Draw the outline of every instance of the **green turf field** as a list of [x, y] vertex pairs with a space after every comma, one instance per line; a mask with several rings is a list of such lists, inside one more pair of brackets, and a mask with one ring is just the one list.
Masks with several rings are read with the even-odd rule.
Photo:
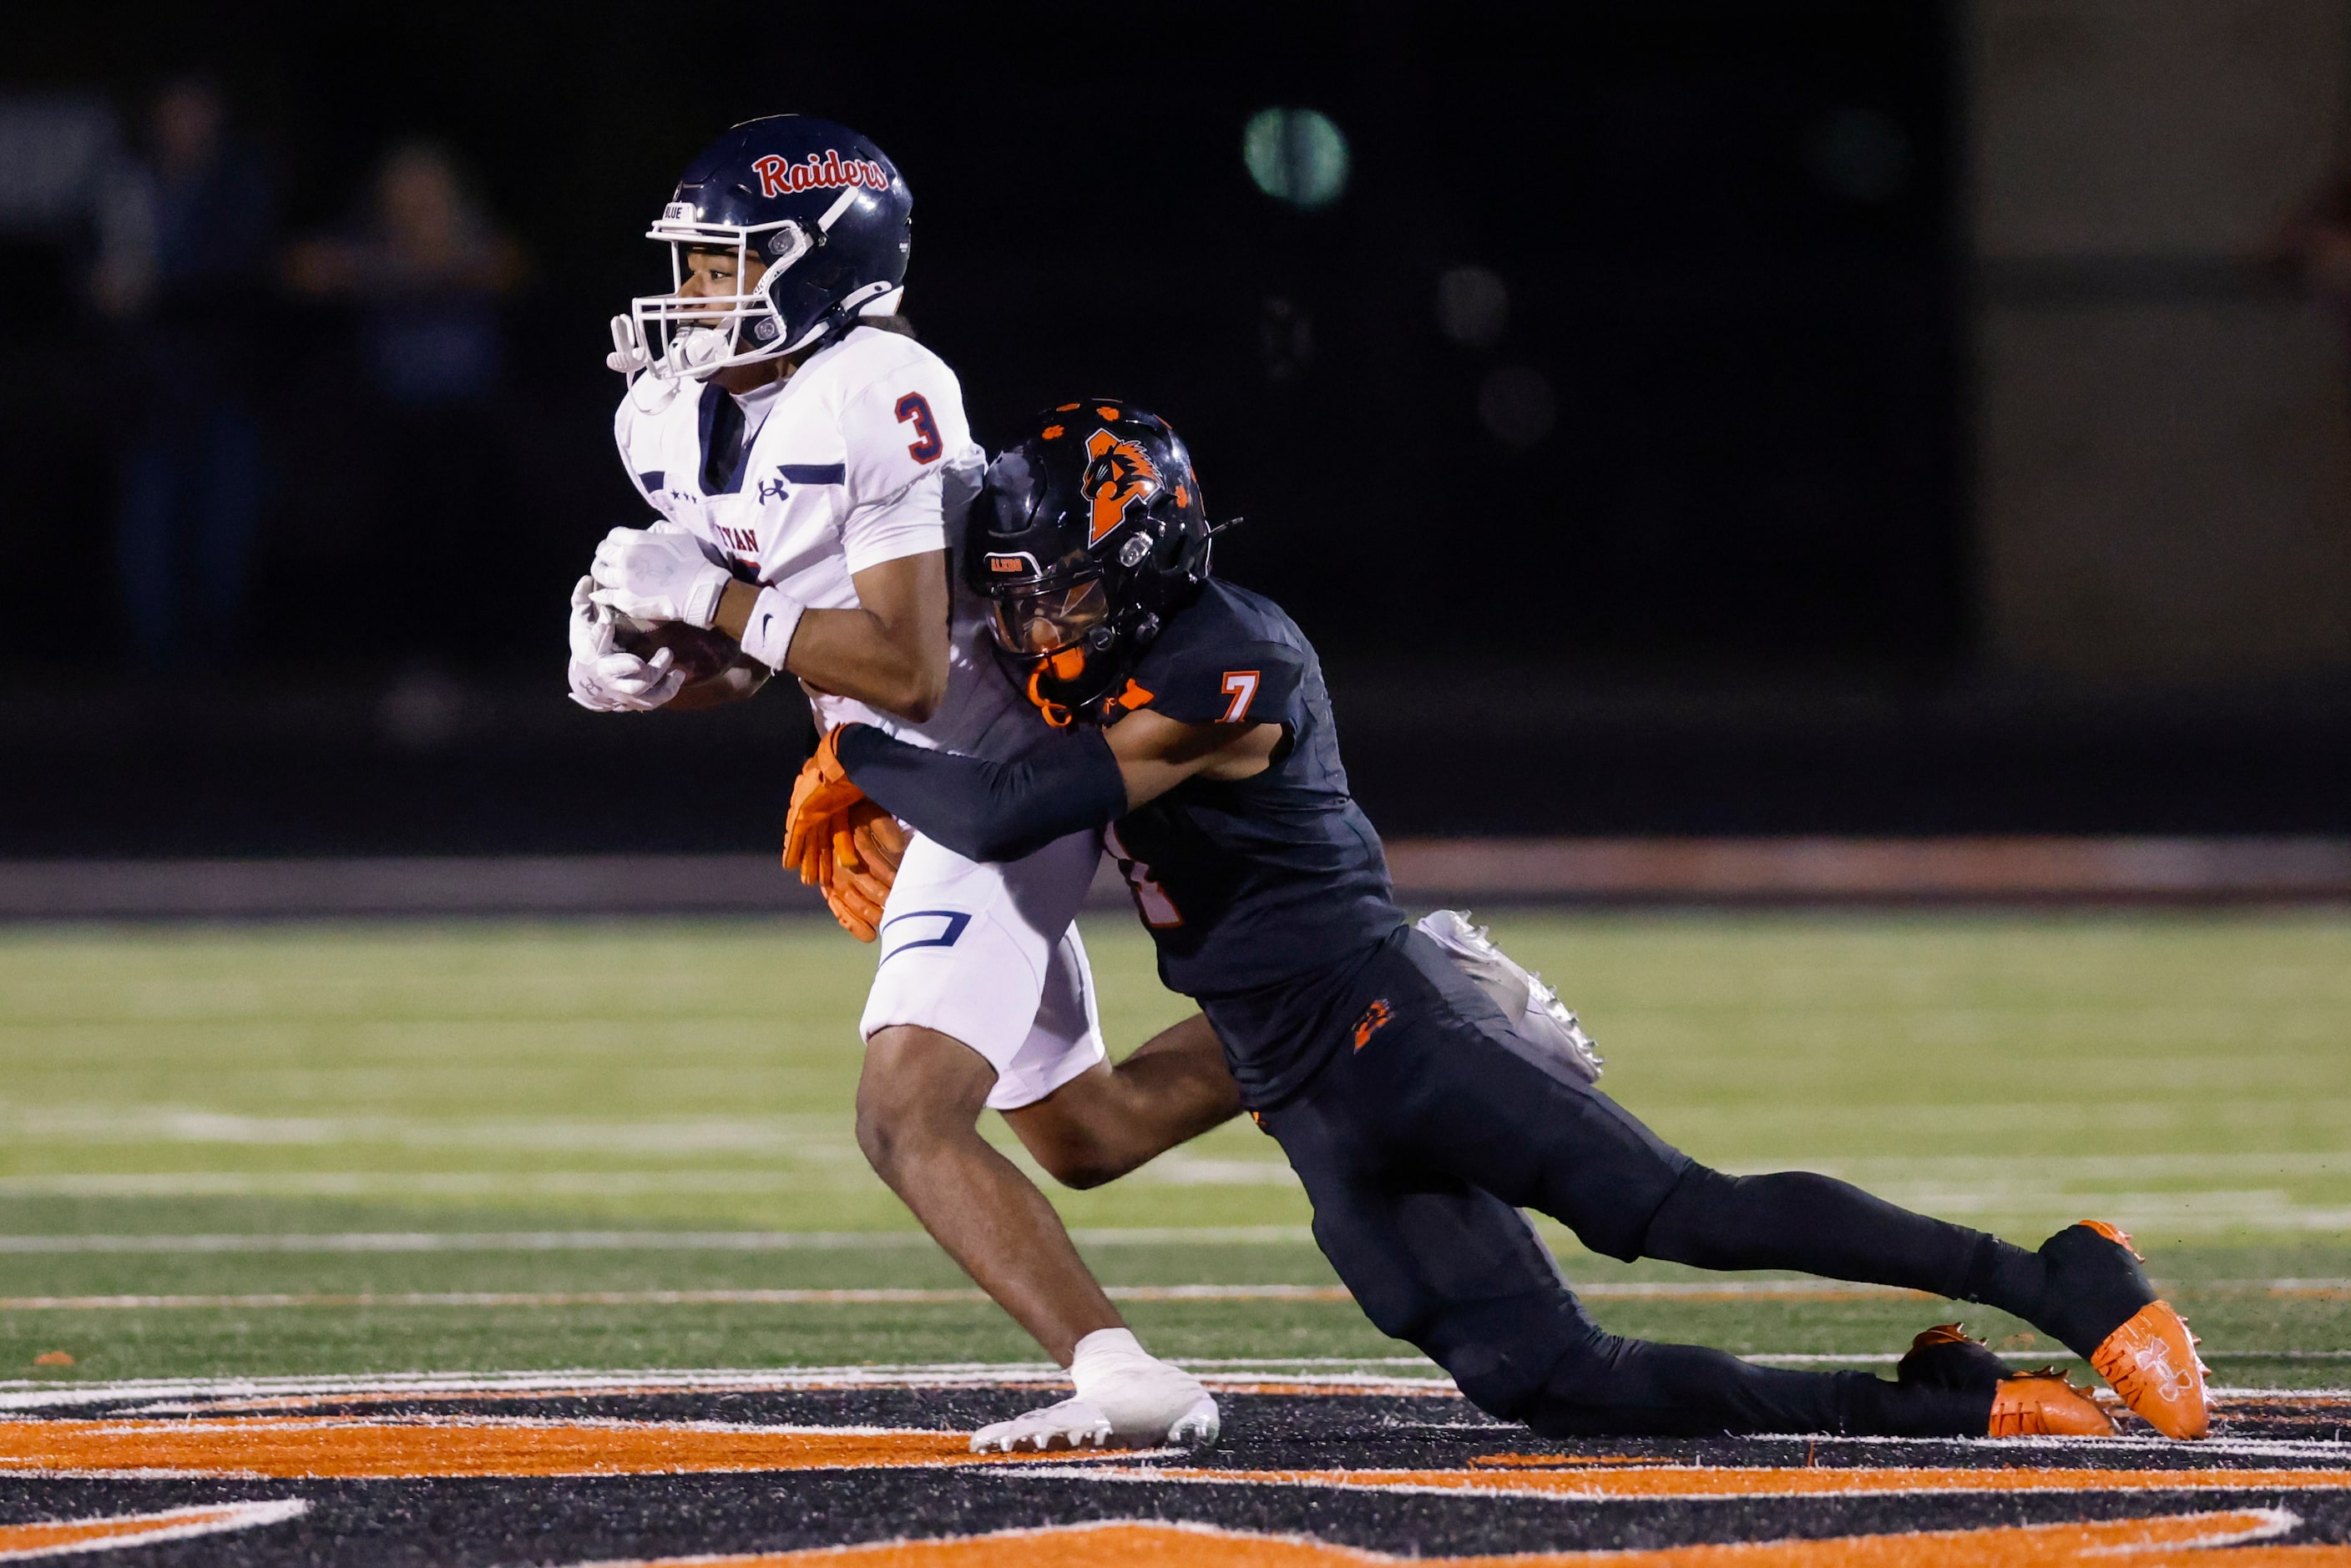
[[[892, 1287], [943, 1291], [962, 1282], [864, 1168], [850, 1133], [855, 1019], [872, 957], [828, 925], [655, 923], [14, 932], [0, 938], [0, 1378], [1036, 1359], [1036, 1351], [990, 1307], [955, 1300], [814, 1304], [644, 1301], [645, 1292]], [[2222, 1385], [2351, 1383], [2351, 918], [2341, 915], [1649, 916], [1515, 915], [1496, 923], [1510, 950], [1560, 984], [1611, 1058], [1605, 1085], [1670, 1139], [1734, 1170], [1805, 1165], [2026, 1242], [2085, 1214], [2128, 1224], [2204, 1334]], [[1273, 1145], [1243, 1122], [1102, 1191], [1055, 1195], [1112, 1285], [1332, 1283], [1302, 1230], [1307, 1211]], [[1922, 1301], [1713, 1301], [1604, 1296], [1594, 1305], [1611, 1326], [1767, 1354], [1892, 1352], [1938, 1314]], [[1143, 1301], [1130, 1315], [1157, 1349], [1196, 1358], [1397, 1355], [1344, 1301]], [[1186, 1010], [1156, 985], [1143, 935], [1114, 916], [1088, 929], [1115, 1051]], [[1558, 1238], [1570, 1274], [1604, 1286], [1697, 1276], [1594, 1259]], [[414, 1293], [622, 1294], [621, 1301], [407, 1302], [380, 1299]], [[94, 1306], [95, 1296], [201, 1298], [193, 1302]], [[1971, 1325], [2006, 1343], [2021, 1326], [1981, 1313]], [[277, 1304], [201, 1299], [269, 1295], [345, 1299]], [[62, 1351], [75, 1365], [33, 1369], [37, 1354]]]

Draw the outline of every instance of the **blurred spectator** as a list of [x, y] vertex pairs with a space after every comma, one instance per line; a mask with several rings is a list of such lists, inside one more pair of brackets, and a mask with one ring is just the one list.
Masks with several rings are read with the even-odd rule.
[[[288, 253], [286, 276], [296, 290], [315, 298], [356, 303], [360, 370], [372, 401], [367, 444], [380, 460], [370, 490], [379, 500], [376, 541], [444, 542], [463, 548], [473, 519], [496, 512], [492, 498], [507, 488], [505, 455], [494, 402], [504, 368], [505, 343], [499, 305], [523, 272], [520, 253], [473, 197], [446, 151], [420, 141], [395, 148], [378, 171], [370, 210], [351, 235], [310, 238]], [[413, 630], [436, 641], [460, 627], [418, 624]]]
[[262, 481], [260, 442], [250, 400], [273, 237], [275, 200], [260, 157], [231, 134], [225, 95], [209, 78], [190, 77], [169, 83], [152, 100], [146, 159], [128, 161], [100, 205], [109, 217], [92, 289], [98, 305], [128, 330], [130, 444], [122, 476], [116, 549], [133, 646], [147, 667], [216, 664], [231, 653], [244, 602]]

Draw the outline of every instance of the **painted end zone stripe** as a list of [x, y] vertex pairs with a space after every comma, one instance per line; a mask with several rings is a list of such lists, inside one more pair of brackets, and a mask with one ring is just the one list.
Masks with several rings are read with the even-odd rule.
[[954, 1466], [1015, 1462], [1023, 1456], [971, 1453], [968, 1433], [850, 1428], [805, 1428], [611, 1420], [553, 1421], [425, 1416], [369, 1420], [332, 1417], [260, 1416], [214, 1420], [0, 1420], [0, 1473], [236, 1475], [277, 1479], [573, 1476]]
[[90, 1552], [112, 1548], [152, 1544], [276, 1523], [305, 1514], [309, 1503], [301, 1500], [275, 1500], [180, 1508], [159, 1512], [0, 1525], [0, 1561], [17, 1561]]
[[[432, 1373], [311, 1377], [151, 1379], [78, 1384], [44, 1380], [12, 1380], [0, 1385], [0, 1410], [36, 1411], [141, 1401], [141, 1412], [260, 1408], [272, 1402], [340, 1403], [372, 1399], [573, 1397], [649, 1394], [774, 1392], [900, 1388], [1066, 1388], [1068, 1373], [1051, 1364], [964, 1363], [757, 1369], [643, 1369], [611, 1372], [583, 1370], [488, 1374]], [[1291, 1375], [1283, 1385], [1325, 1394], [1423, 1394], [1458, 1397], [1450, 1379], [1358, 1373]], [[1265, 1375], [1206, 1372], [1202, 1381], [1238, 1390]]]
[[[1089, 1477], [1131, 1480], [1165, 1479], [1323, 1487], [1380, 1490], [1496, 1492], [1574, 1501], [1635, 1498], [1711, 1499], [1959, 1493], [2351, 1490], [2351, 1469], [2127, 1469], [2029, 1468], [1769, 1469], [1645, 1466], [1619, 1458], [1567, 1469], [1234, 1471], [1184, 1468], [1087, 1470]], [[1524, 1456], [1531, 1462], [1560, 1463], [1558, 1457]]]
[[[125, 1418], [0, 1420], [0, 1472], [52, 1475], [154, 1474], [367, 1479], [623, 1475], [988, 1465], [1036, 1466], [1037, 1455], [971, 1453], [967, 1433], [861, 1427], [770, 1427], [708, 1422], [412, 1416], [383, 1417], [268, 1416], [167, 1420]], [[1950, 1493], [2351, 1490], [2351, 1469], [1765, 1468], [1653, 1466], [1619, 1455], [1577, 1463], [1556, 1456], [1487, 1455], [1488, 1469], [1422, 1469], [1228, 1470], [1084, 1464], [1089, 1456], [1063, 1456], [1049, 1469], [1056, 1475], [1113, 1480], [1329, 1488], [1390, 1492], [1481, 1492], [1576, 1501], [1666, 1498], [1692, 1500]]]
[[1497, 1557], [1402, 1557], [1298, 1537], [1235, 1531], [1188, 1522], [1107, 1521], [967, 1536], [726, 1556], [708, 1555], [578, 1565], [581, 1568], [1091, 1568], [1107, 1563], [1189, 1568], [1364, 1568], [1375, 1564], [1423, 1564], [1429, 1568], [2110, 1568], [2115, 1563], [2179, 1564], [2203, 1561], [2206, 1548], [2240, 1548], [2212, 1561], [2215, 1568], [2344, 1568], [2351, 1563], [2351, 1546], [2246, 1547], [2293, 1530], [2301, 1521], [2283, 1509], [2248, 1509], [2184, 1516], [1836, 1538], [1624, 1550], [1543, 1552]]
[[[257, 1408], [288, 1405], [408, 1399], [489, 1399], [854, 1389], [1067, 1387], [1068, 1373], [1050, 1363], [966, 1363], [758, 1368], [665, 1368], [162, 1379], [63, 1382], [52, 1378], [0, 1380], [0, 1410], [31, 1411], [137, 1403], [143, 1408], [124, 1414]], [[1435, 1394], [1458, 1397], [1452, 1383], [1420, 1357], [1361, 1358], [1180, 1359], [1211, 1386], [1238, 1392], [1278, 1377], [1285, 1386], [1326, 1395]], [[2213, 1386], [2210, 1394], [2228, 1408], [2217, 1413], [2351, 1408], [2351, 1387], [2290, 1389]], [[2275, 1455], [2351, 1455], [2346, 1445], [2215, 1437], [2195, 1451]], [[1415, 1367], [1429, 1375], [1366, 1371], [1294, 1372], [1306, 1367]], [[2147, 1439], [2145, 1446], [2168, 1453], [2179, 1451], [2168, 1440]], [[2131, 1446], [2136, 1438], [2102, 1439], [2101, 1447]]]

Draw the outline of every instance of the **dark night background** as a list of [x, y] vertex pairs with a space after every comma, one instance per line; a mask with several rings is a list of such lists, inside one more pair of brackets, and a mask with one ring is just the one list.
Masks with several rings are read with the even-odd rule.
[[[780, 692], [726, 716], [611, 719], [572, 710], [560, 683], [562, 597], [604, 529], [642, 515], [611, 453], [604, 319], [666, 277], [643, 231], [689, 154], [731, 120], [790, 109], [852, 122], [891, 152], [917, 194], [907, 314], [961, 375], [977, 435], [991, 446], [1043, 401], [1110, 392], [1155, 407], [1187, 435], [1215, 510], [1246, 517], [1219, 569], [1281, 600], [1324, 650], [1361, 792], [1391, 831], [2325, 831], [2345, 827], [2341, 707], [2293, 700], [2053, 693], [1987, 672], [1973, 604], [1958, 49], [1943, 5], [1644, 2], [1636, 5], [907, 5], [879, 13], [711, 5], [678, 14], [415, 5], [386, 10], [88, 5], [11, 18], [10, 90], [106, 92], [127, 117], [168, 72], [208, 66], [275, 171], [288, 236], [345, 222], [387, 144], [422, 131], [451, 144], [530, 266], [508, 308], [509, 373], [483, 441], [495, 461], [444, 504], [498, 559], [453, 648], [403, 610], [403, 556], [367, 506], [369, 422], [350, 388], [350, 322], [334, 308], [281, 302], [255, 340], [269, 479], [246, 653], [225, 673], [141, 679], [117, 658], [108, 523], [120, 345], [78, 299], [78, 252], [51, 241], [2, 243], [0, 537], [18, 583], [88, 580], [88, 593], [16, 596], [10, 619], [37, 678], [0, 702], [17, 801], [0, 854], [758, 847], [773, 832], [806, 722]], [[1259, 192], [1240, 153], [1249, 116], [1273, 105], [1316, 108], [1346, 133], [1353, 176], [1332, 206], [1303, 212]], [[1467, 347], [1439, 329], [1438, 278], [1462, 265], [1489, 268], [1509, 288], [1499, 337]], [[1553, 399], [1548, 433], [1507, 443], [1479, 415], [1481, 390], [1531, 371]]]

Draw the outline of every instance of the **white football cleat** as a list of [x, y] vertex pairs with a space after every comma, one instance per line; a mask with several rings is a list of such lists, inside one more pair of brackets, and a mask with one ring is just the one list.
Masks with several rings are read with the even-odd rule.
[[1213, 1447], [1220, 1435], [1220, 1414], [1215, 1400], [1205, 1392], [1168, 1430], [1164, 1440], [1166, 1446], [1202, 1448]]
[[976, 1452], [1050, 1451], [1059, 1448], [1102, 1448], [1109, 1443], [1113, 1429], [1108, 1415], [1090, 1401], [1073, 1397], [982, 1427], [972, 1435], [970, 1448]]
[[1120, 1349], [1097, 1352], [1086, 1343], [1071, 1369], [1081, 1398], [1103, 1411], [1112, 1424], [1112, 1441], [1124, 1447], [1206, 1446], [1214, 1443], [1221, 1427], [1217, 1407], [1205, 1387], [1189, 1373], [1144, 1352], [1122, 1331], [1116, 1342]]
[[1486, 928], [1470, 925], [1467, 913], [1442, 908], [1422, 918], [1416, 927], [1435, 941], [1464, 973], [1496, 1003], [1521, 1039], [1557, 1056], [1563, 1064], [1587, 1082], [1597, 1082], [1604, 1061], [1576, 1017], [1538, 977], [1506, 956], [1491, 939]]
[[972, 1438], [974, 1451], [1050, 1451], [1056, 1448], [1209, 1447], [1220, 1434], [1220, 1414], [1213, 1396], [1187, 1372], [1137, 1351], [1123, 1355], [1087, 1357], [1081, 1376], [1085, 1393], [981, 1429]]

